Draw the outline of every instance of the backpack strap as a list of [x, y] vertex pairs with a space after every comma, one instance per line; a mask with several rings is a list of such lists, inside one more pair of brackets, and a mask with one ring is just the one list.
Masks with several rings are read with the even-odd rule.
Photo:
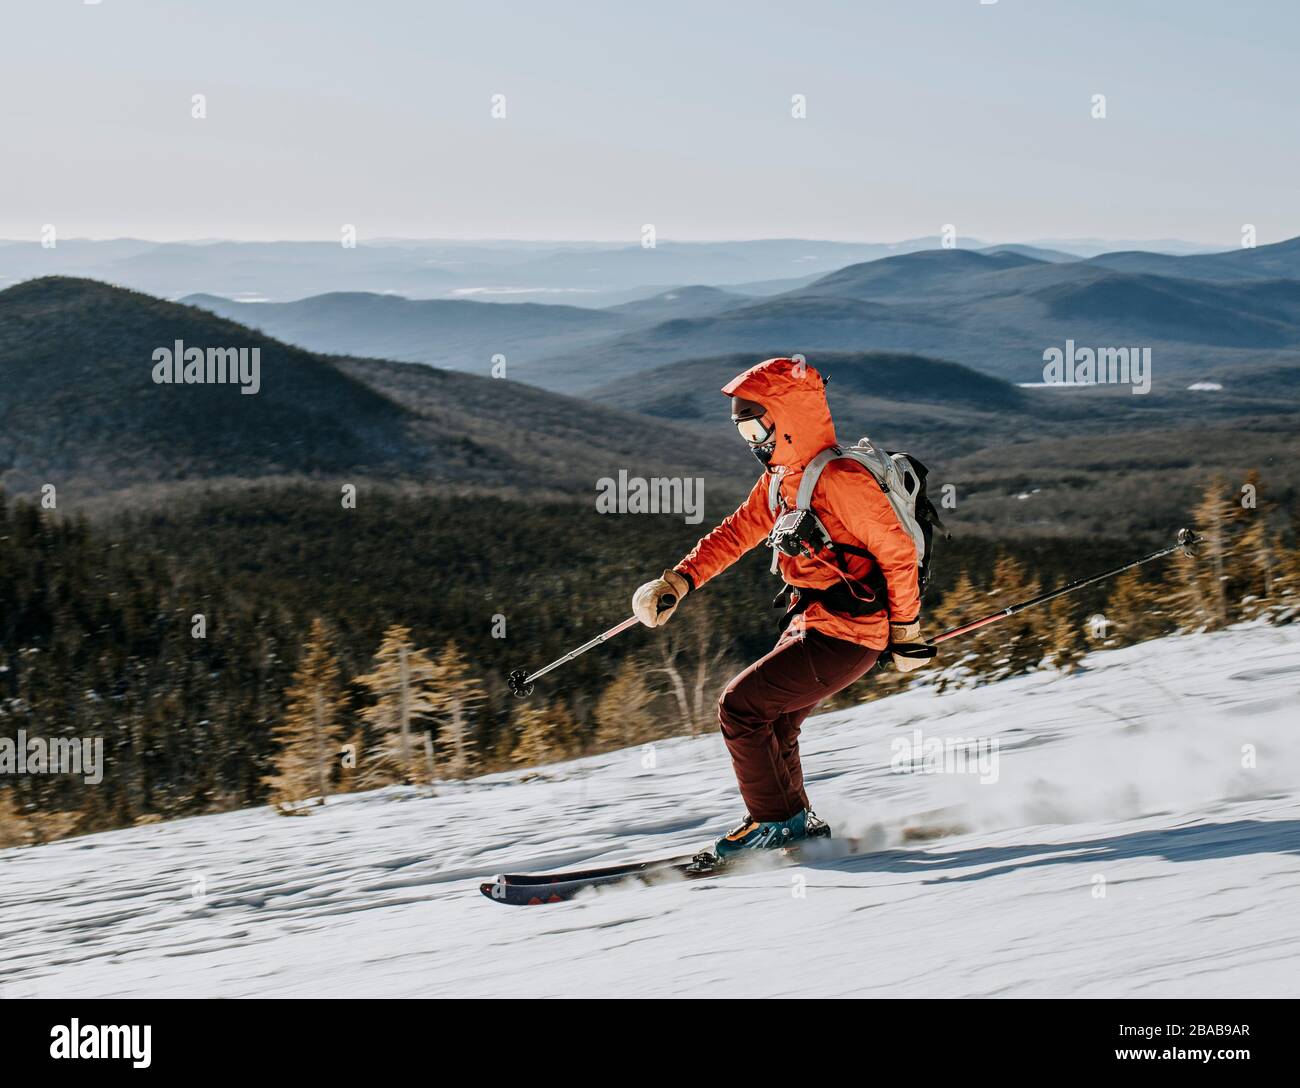
[[778, 509], [780, 484], [783, 474], [782, 472], [772, 472], [770, 476], [768, 488], [768, 503], [770, 512], [775, 516]]
[[[768, 488], [768, 503], [770, 512], [775, 520], [778, 512], [779, 502], [779, 490], [784, 470], [770, 473]], [[778, 551], [773, 547], [770, 565], [770, 573], [775, 574], [779, 573]]]
[[[853, 450], [846, 451], [837, 445], [822, 450], [810, 460], [804, 468], [796, 495], [794, 509], [803, 511], [810, 510], [816, 486], [825, 467], [834, 460], [845, 459], [858, 462], [868, 469], [870, 475], [879, 482], [879, 478], [862, 457]], [[849, 554], [874, 559], [874, 555], [866, 549], [851, 545], [832, 542], [830, 547], [839, 565], [844, 567], [843, 554]], [[769, 507], [774, 517], [777, 513], [779, 505], [779, 490], [782, 474], [773, 474], [768, 489]], [[779, 573], [778, 552], [772, 548], [771, 571], [774, 575]], [[823, 526], [822, 532], [830, 539]]]
[[838, 445], [820, 451], [805, 467], [798, 488], [794, 507], [798, 510], [809, 510], [816, 485], [825, 467], [833, 460], [847, 456]]

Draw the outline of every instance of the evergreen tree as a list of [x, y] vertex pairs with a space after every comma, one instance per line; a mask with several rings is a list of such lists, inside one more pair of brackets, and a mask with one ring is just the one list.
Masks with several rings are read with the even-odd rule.
[[518, 740], [511, 754], [512, 763], [530, 766], [563, 760], [572, 752], [577, 727], [567, 708], [561, 703], [550, 705], [524, 705], [515, 714]]
[[[938, 691], [942, 692], [951, 687], [967, 683], [979, 683], [982, 675], [986, 672], [990, 650], [986, 634], [974, 633], [939, 646], [935, 665]], [[963, 570], [952, 589], [944, 596], [936, 613], [936, 628], [945, 630], [980, 618], [987, 603], [986, 594], [975, 586], [968, 572]]]
[[1279, 559], [1275, 587], [1277, 606], [1273, 613], [1274, 622], [1289, 622], [1300, 615], [1300, 534], [1298, 534], [1295, 544], [1289, 548], [1279, 541], [1278, 548]]
[[268, 780], [273, 800], [283, 802], [328, 795], [334, 760], [341, 735], [344, 700], [339, 683], [340, 668], [331, 648], [330, 634], [323, 620], [318, 617], [312, 620], [310, 633], [292, 683], [286, 692], [286, 708], [274, 731], [280, 750], [274, 761], [275, 773]]
[[438, 747], [443, 751], [442, 764], [445, 775], [452, 779], [468, 778], [477, 771], [480, 765], [477, 742], [471, 716], [485, 702], [486, 694], [480, 681], [471, 673], [469, 663], [453, 640], [443, 648], [435, 665], [432, 684], [431, 704], [441, 723]]
[[87, 831], [83, 814], [76, 810], [60, 810], [49, 809], [31, 813], [27, 820], [31, 833], [31, 841], [37, 846]]
[[656, 738], [655, 719], [647, 710], [656, 698], [645, 681], [644, 670], [632, 659], [625, 659], [614, 679], [605, 689], [596, 706], [596, 746], [602, 750], [628, 748]]
[[1166, 601], [1167, 590], [1163, 583], [1147, 581], [1140, 568], [1134, 568], [1116, 577], [1107, 600], [1104, 616], [1106, 625], [1103, 645], [1108, 647], [1132, 645], [1169, 633], [1176, 627]]
[[[999, 622], [994, 630], [989, 632], [985, 647], [987, 663], [984, 672], [986, 680], [995, 681], [1024, 673], [1037, 666], [1044, 656], [1044, 641], [1050, 630], [1050, 623], [1042, 610], [1031, 609]], [[983, 611], [989, 613], [1038, 595], [1042, 590], [1040, 579], [1029, 576], [1022, 562], [1007, 554], [1002, 554], [997, 559]]]
[[490, 751], [490, 770], [504, 770], [514, 767], [513, 754], [521, 739], [520, 725], [525, 721], [523, 712], [525, 707], [521, 705], [514, 711], [497, 732]]
[[1215, 475], [1207, 485], [1193, 513], [1193, 524], [1201, 539], [1195, 559], [1179, 559], [1179, 588], [1175, 595], [1175, 611], [1180, 627], [1191, 630], [1216, 629], [1231, 621], [1227, 588], [1227, 565], [1234, 528], [1237, 524], [1240, 508], [1229, 495], [1223, 477]]
[[32, 841], [33, 835], [29, 820], [22, 812], [18, 803], [16, 788], [0, 788], [0, 849], [23, 845]]
[[1274, 611], [1278, 603], [1279, 581], [1284, 548], [1280, 539], [1271, 532], [1265, 519], [1257, 510], [1245, 529], [1234, 543], [1232, 549], [1232, 565], [1240, 591], [1238, 604], [1242, 618], [1251, 618]]
[[1270, 615], [1279, 609], [1280, 580], [1283, 574], [1285, 547], [1280, 535], [1272, 526], [1277, 504], [1264, 497], [1262, 478], [1257, 470], [1251, 470], [1247, 475], [1236, 520], [1236, 535], [1230, 546], [1229, 559], [1231, 593], [1237, 613], [1243, 618]]
[[368, 690], [377, 701], [361, 711], [364, 721], [371, 727], [375, 740], [366, 753], [360, 780], [367, 785], [394, 781], [414, 782], [430, 775], [426, 763], [423, 739], [417, 735], [414, 725], [432, 716], [440, 705], [434, 694], [438, 670], [425, 651], [414, 646], [409, 628], [394, 624], [387, 629], [375, 657], [375, 666], [372, 671], [356, 678], [354, 682]]
[[1047, 609], [1048, 646], [1045, 658], [1047, 664], [1065, 673], [1072, 673], [1078, 670], [1079, 663], [1088, 651], [1085, 629], [1079, 618], [1075, 605], [1068, 596], [1061, 596], [1050, 602]]

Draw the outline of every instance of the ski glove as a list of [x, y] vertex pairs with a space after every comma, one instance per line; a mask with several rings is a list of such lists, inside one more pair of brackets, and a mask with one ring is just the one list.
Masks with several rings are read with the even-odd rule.
[[637, 589], [632, 598], [632, 610], [637, 619], [646, 627], [655, 627], [666, 623], [690, 588], [685, 577], [673, 570], [665, 570], [661, 577], [644, 584]]
[[906, 673], [924, 666], [933, 656], [933, 652], [925, 656], [911, 656], [906, 651], [923, 646], [921, 638], [919, 620], [908, 623], [890, 623], [890, 648], [899, 651], [891, 654], [893, 665], [901, 673]]
[[918, 620], [908, 623], [891, 622], [889, 631], [891, 644], [909, 644], [921, 641], [920, 636], [920, 625]]

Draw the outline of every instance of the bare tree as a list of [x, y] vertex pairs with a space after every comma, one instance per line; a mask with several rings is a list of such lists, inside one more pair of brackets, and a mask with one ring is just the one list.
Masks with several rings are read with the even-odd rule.
[[673, 699], [686, 732], [693, 737], [713, 725], [715, 703], [720, 689], [736, 670], [729, 642], [719, 634], [709, 612], [701, 607], [682, 617], [677, 625], [666, 628], [657, 645], [658, 664], [647, 670], [665, 678], [668, 693]]

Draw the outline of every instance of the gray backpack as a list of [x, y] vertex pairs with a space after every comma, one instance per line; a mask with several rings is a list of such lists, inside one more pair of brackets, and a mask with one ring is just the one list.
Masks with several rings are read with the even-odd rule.
[[834, 446], [821, 451], [805, 467], [797, 493], [794, 509], [778, 516], [780, 475], [774, 474], [769, 484], [769, 507], [777, 521], [767, 542], [773, 547], [772, 571], [778, 571], [777, 552], [795, 555], [804, 546], [827, 547], [839, 552], [871, 556], [866, 549], [833, 541], [811, 507], [811, 501], [822, 471], [831, 461], [846, 459], [855, 461], [866, 469], [871, 479], [887, 496], [900, 525], [913, 539], [918, 559], [918, 587], [923, 594], [928, 581], [934, 528], [943, 526], [936, 509], [926, 494], [927, 468], [908, 453], [887, 451], [864, 436], [856, 445], [846, 448]]

